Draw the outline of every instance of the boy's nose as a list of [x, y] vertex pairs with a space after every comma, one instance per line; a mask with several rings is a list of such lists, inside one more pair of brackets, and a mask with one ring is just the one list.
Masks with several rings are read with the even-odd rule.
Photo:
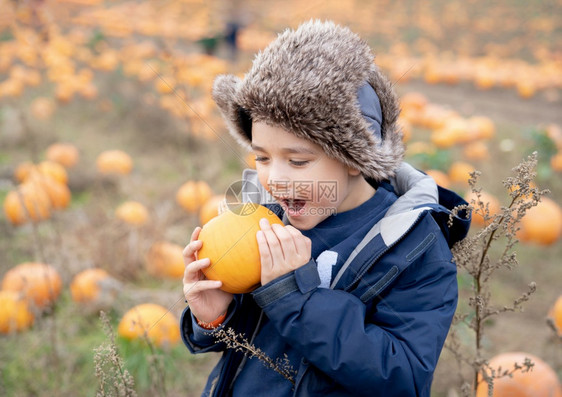
[[273, 196], [281, 196], [288, 195], [292, 185], [290, 180], [287, 176], [280, 172], [278, 172], [271, 170], [274, 172], [269, 173], [267, 182], [268, 184], [268, 188]]
[[289, 194], [291, 187], [290, 181], [286, 180], [275, 179], [271, 179], [269, 180], [268, 181], [268, 187], [271, 193], [275, 196], [285, 196]]

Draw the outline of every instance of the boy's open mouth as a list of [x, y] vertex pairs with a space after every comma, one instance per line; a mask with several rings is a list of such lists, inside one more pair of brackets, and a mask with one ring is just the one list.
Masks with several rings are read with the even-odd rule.
[[286, 208], [290, 215], [298, 214], [305, 206], [306, 204], [306, 200], [301, 199], [283, 198], [278, 198], [278, 201]]

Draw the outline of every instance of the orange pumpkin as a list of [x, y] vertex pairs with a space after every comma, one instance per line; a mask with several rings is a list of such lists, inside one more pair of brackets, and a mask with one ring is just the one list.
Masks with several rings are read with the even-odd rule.
[[[493, 195], [485, 191], [480, 191], [480, 196], [479, 200], [474, 192], [470, 191], [467, 194], [465, 198], [468, 203], [475, 208], [472, 214], [472, 220], [474, 224], [481, 226], [485, 226], [490, 223], [494, 216], [501, 211], [501, 206], [499, 200]], [[482, 204], [484, 207], [484, 212], [486, 207], [488, 208], [488, 215], [491, 219], [487, 222], [484, 220], [484, 217], [480, 210], [479, 210]]]
[[432, 131], [430, 136], [430, 140], [432, 144], [441, 149], [449, 148], [453, 146], [458, 143], [458, 135], [454, 129], [450, 129], [443, 127]]
[[488, 147], [485, 142], [479, 141], [475, 141], [477, 142], [472, 142], [466, 145], [463, 150], [463, 155], [466, 159], [471, 160], [484, 160], [489, 158], [489, 152]]
[[60, 143], [55, 143], [49, 146], [46, 151], [46, 157], [49, 161], [58, 163], [67, 168], [71, 168], [77, 164], [79, 160], [79, 152], [77, 148], [73, 144], [67, 143], [62, 143], [58, 142]]
[[407, 111], [411, 109], [420, 111], [424, 110], [429, 101], [425, 95], [419, 92], [412, 91], [404, 94], [400, 99], [400, 103], [401, 109]]
[[52, 208], [61, 209], [67, 208], [71, 201], [71, 192], [69, 188], [66, 184], [62, 183], [48, 175], [44, 175], [33, 170], [24, 184], [35, 184], [36, 188], [44, 190], [49, 198]]
[[451, 183], [447, 174], [439, 170], [433, 169], [429, 169], [431, 170], [426, 170], [425, 173], [433, 178], [437, 185], [441, 186], [445, 188], [449, 188]]
[[62, 286], [62, 280], [57, 270], [52, 266], [47, 264], [35, 262], [26, 262], [18, 265], [9, 270], [4, 276], [2, 282], [2, 289], [5, 290], [20, 292], [24, 294], [30, 302], [34, 303], [36, 307], [42, 308], [51, 304], [57, 299], [60, 294]]
[[219, 207], [220, 203], [224, 201], [225, 197], [222, 195], [215, 195], [210, 198], [201, 208], [199, 214], [200, 225], [205, 225], [208, 221], [217, 216], [219, 212]]
[[535, 95], [537, 87], [536, 88], [536, 83], [528, 79], [524, 79], [526, 80], [519, 80], [516, 85], [517, 92], [521, 98], [527, 99], [532, 97]]
[[473, 116], [468, 119], [469, 129], [471, 131], [470, 135], [471, 135], [476, 139], [488, 139], [492, 138], [495, 134], [495, 125], [493, 121], [489, 118], [485, 116]]
[[66, 184], [68, 183], [68, 175], [66, 169], [60, 164], [56, 162], [46, 160], [38, 164], [37, 168], [41, 174], [52, 177], [52, 178], [61, 183]]
[[0, 333], [5, 334], [24, 330], [30, 327], [33, 323], [34, 319], [27, 302], [18, 292], [5, 290], [0, 290]]
[[556, 154], [551, 157], [550, 162], [551, 169], [558, 172], [562, 172], [562, 151], [558, 151]]
[[474, 172], [475, 168], [471, 164], [461, 161], [457, 161], [452, 163], [449, 169], [448, 174], [452, 184], [457, 184], [461, 186], [468, 186], [468, 182], [470, 178], [470, 173]]
[[471, 135], [470, 130], [469, 122], [461, 116], [451, 117], [447, 120], [442, 128], [446, 134], [450, 136], [454, 144], [461, 143], [466, 143], [472, 140], [473, 136]]
[[[535, 364], [530, 371], [524, 372], [520, 370], [516, 370], [512, 376], [504, 376], [493, 381], [493, 392], [492, 396], [497, 397], [562, 397], [562, 388], [555, 371], [543, 360], [531, 354], [520, 352], [510, 352], [500, 354], [492, 358], [489, 363], [492, 368], [496, 370], [501, 367], [501, 371], [506, 370], [512, 371], [516, 363], [520, 365], [528, 358]], [[488, 397], [488, 383], [481, 381], [478, 386], [477, 390], [476, 397]]]
[[536, 206], [529, 209], [521, 220], [520, 225], [521, 229], [518, 236], [521, 241], [536, 243], [542, 245], [549, 245], [557, 242], [562, 234], [562, 210], [557, 203], [547, 197], [542, 197], [540, 202]]
[[10, 222], [15, 225], [19, 225], [31, 220], [35, 222], [47, 219], [50, 215], [51, 204], [48, 194], [41, 188], [35, 184], [26, 183], [19, 186], [17, 190], [9, 191], [5, 198], [3, 206], [5, 214]]
[[103, 290], [102, 286], [104, 282], [111, 281], [112, 279], [108, 272], [100, 268], [90, 268], [82, 271], [75, 275], [70, 285], [70, 290], [73, 301], [84, 303], [92, 303], [98, 301]]
[[122, 337], [129, 340], [134, 340], [138, 339], [143, 341], [147, 338], [156, 345], [161, 347], [165, 347], [177, 344], [180, 339], [180, 329], [179, 322], [175, 315], [164, 307], [160, 305], [152, 303], [146, 303], [135, 306], [125, 313], [120, 322], [118, 328], [118, 334]]
[[129, 174], [133, 167], [133, 162], [131, 158], [128, 154], [123, 151], [119, 150], [108, 150], [99, 154], [96, 161], [97, 168], [100, 173], [105, 174]]
[[556, 329], [558, 334], [562, 337], [562, 296], [561, 294], [555, 302], [548, 314], [548, 319], [552, 320], [553, 324]]
[[183, 249], [180, 245], [164, 241], [160, 241], [153, 244], [147, 253], [146, 260], [147, 269], [148, 273], [156, 277], [173, 278], [179, 278], [183, 277], [185, 266], [183, 259]]
[[55, 110], [56, 106], [53, 100], [49, 98], [43, 97], [38, 97], [31, 102], [30, 107], [31, 113], [36, 119], [41, 120], [46, 120], [50, 119]]
[[176, 194], [176, 202], [186, 210], [191, 213], [197, 212], [200, 208], [212, 195], [212, 190], [208, 184], [204, 181], [188, 181], [179, 188]]
[[116, 217], [125, 222], [129, 224], [138, 226], [142, 225], [146, 223], [149, 217], [148, 211], [144, 205], [138, 202], [134, 201], [126, 201], [117, 208], [115, 212]]
[[19, 182], [24, 182], [32, 170], [36, 169], [36, 168], [35, 164], [29, 161], [24, 161], [17, 166], [14, 172], [15, 179]]
[[271, 224], [276, 223], [283, 225], [282, 221], [266, 207], [255, 204], [247, 203], [231, 209], [212, 219], [204, 225], [198, 238], [204, 243], [198, 253], [198, 258], [210, 258], [210, 266], [202, 270], [208, 279], [223, 281], [221, 289], [231, 293], [247, 293], [258, 287], [261, 279], [261, 265], [256, 234], [260, 228], [258, 223], [261, 218], [267, 218]]
[[562, 127], [559, 125], [554, 123], [550, 123], [552, 124], [549, 124], [544, 127], [547, 135], [555, 144], [559, 151], [562, 150]]

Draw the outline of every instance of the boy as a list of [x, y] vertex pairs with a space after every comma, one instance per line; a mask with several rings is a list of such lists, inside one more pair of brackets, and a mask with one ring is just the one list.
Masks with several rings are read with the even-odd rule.
[[[397, 123], [399, 106], [389, 81], [378, 71], [368, 45], [349, 30], [329, 22], [309, 21], [293, 31], [287, 30], [257, 56], [249, 73], [241, 80], [233, 76], [219, 76], [212, 92], [232, 134], [256, 153], [256, 171], [244, 171], [244, 180], [260, 184], [263, 195], [274, 199], [270, 207], [281, 211], [286, 226], [270, 225], [262, 219], [257, 237], [262, 265], [261, 286], [252, 293], [234, 296], [219, 289], [220, 281], [204, 280], [201, 269], [210, 265], [208, 258], [197, 258], [199, 227], [184, 251], [185, 260], [184, 293], [189, 304], [181, 319], [181, 335], [191, 352], [223, 351], [223, 356], [210, 376], [203, 395], [266, 396], [429, 396], [432, 376], [456, 307], [457, 299], [456, 270], [449, 247], [467, 234], [469, 220], [458, 218], [448, 228], [449, 210], [439, 202], [447, 199], [448, 209], [465, 202], [453, 193], [437, 187], [431, 179], [402, 162], [404, 149]], [[230, 327], [272, 358], [286, 358], [296, 373], [293, 384], [258, 361], [215, 341], [212, 331], [217, 327]]]

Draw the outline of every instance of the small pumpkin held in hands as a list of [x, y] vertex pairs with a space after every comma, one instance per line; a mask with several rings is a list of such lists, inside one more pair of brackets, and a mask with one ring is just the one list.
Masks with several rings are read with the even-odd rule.
[[230, 209], [212, 219], [204, 225], [200, 233], [199, 238], [203, 243], [201, 248], [198, 252], [198, 258], [210, 258], [210, 265], [202, 271], [208, 279], [222, 281], [222, 290], [232, 293], [245, 293], [250, 292], [259, 286], [261, 278], [261, 264], [256, 234], [260, 230], [259, 223], [260, 218], [266, 218], [271, 224], [276, 223], [283, 225], [282, 221], [269, 209], [261, 205], [246, 203]]

